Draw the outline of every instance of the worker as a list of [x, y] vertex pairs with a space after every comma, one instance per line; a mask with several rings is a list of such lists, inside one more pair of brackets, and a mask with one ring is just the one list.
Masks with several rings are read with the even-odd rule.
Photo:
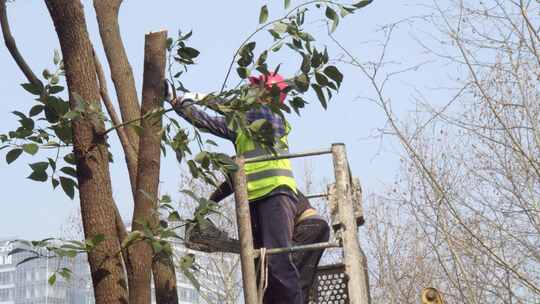
[[[257, 227], [257, 233], [254, 237], [255, 246], [269, 248], [290, 247], [293, 242], [294, 218], [298, 208], [298, 202], [296, 182], [293, 176], [289, 159], [264, 161], [254, 164], [246, 164], [244, 168], [246, 173], [248, 198], [253, 222]], [[269, 152], [247, 136], [243, 130], [230, 130], [223, 116], [211, 116], [185, 100], [183, 97], [169, 100], [175, 111], [182, 117], [197, 128], [201, 128], [219, 137], [229, 140], [234, 143], [237, 155], [248, 157], [267, 155]], [[264, 299], [264, 304], [303, 304], [303, 299], [298, 271], [288, 254], [276, 254], [268, 257], [268, 283]], [[274, 148], [277, 153], [287, 152], [288, 143], [287, 137], [291, 129], [288, 123], [279, 115], [275, 113], [268, 107], [268, 103], [272, 102], [272, 98], [259, 98], [258, 106], [246, 113], [247, 124], [260, 119], [265, 119], [271, 127], [271, 136], [276, 142]], [[273, 72], [257, 77], [249, 77], [250, 88], [264, 92], [261, 96], [267, 96], [271, 90], [279, 90], [279, 100], [282, 104], [286, 97], [286, 90], [288, 86], [282, 76]]]
[[[328, 223], [323, 219], [302, 192], [297, 190], [298, 203], [294, 220], [295, 223], [292, 237], [293, 245], [305, 245], [329, 241], [330, 229]], [[293, 253], [292, 258], [300, 277], [300, 283], [305, 304], [309, 303], [309, 293], [316, 275], [316, 270], [324, 250], [319, 248], [318, 250], [300, 251]], [[225, 181], [210, 195], [209, 199], [218, 203], [228, 196], [233, 193], [231, 181]], [[252, 223], [253, 235], [258, 235], [257, 220], [252, 209]]]

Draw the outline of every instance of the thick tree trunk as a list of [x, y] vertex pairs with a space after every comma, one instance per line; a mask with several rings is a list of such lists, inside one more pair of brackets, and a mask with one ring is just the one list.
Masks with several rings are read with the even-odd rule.
[[[100, 34], [110, 69], [118, 100], [121, 115], [124, 122], [130, 121], [136, 119], [140, 116], [140, 109], [132, 68], [128, 60], [121, 36], [118, 20], [118, 14], [122, 0], [94, 0], [94, 6], [96, 13]], [[125, 128], [129, 139], [129, 143], [135, 152], [138, 153], [139, 139], [136, 132], [132, 127]], [[136, 186], [136, 176], [133, 174], [137, 172], [136, 164], [128, 163], [130, 178], [132, 185]], [[137, 125], [139, 124], [136, 120], [133, 124]]]
[[[73, 122], [73, 131], [74, 153], [77, 159], [77, 169], [82, 219], [86, 239], [102, 234], [106, 239], [98, 245], [88, 255], [92, 278], [96, 303], [101, 304], [120, 303], [125, 304], [127, 300], [127, 289], [124, 272], [120, 255], [120, 245], [115, 224], [115, 208], [112, 196], [112, 190], [109, 172], [108, 153], [104, 139], [101, 135], [104, 129], [104, 123], [96, 119], [80, 118]], [[76, 103], [73, 94], [78, 94], [87, 102], [99, 104], [100, 99], [93, 60], [92, 47], [88, 36], [83, 7], [79, 0], [46, 0], [45, 2], [52, 18], [58, 35], [64, 59], [66, 75], [70, 96], [70, 107], [75, 109]]]
[[[139, 143], [137, 184], [135, 198], [135, 206], [132, 226], [133, 230], [143, 230], [145, 224], [152, 230], [158, 224], [157, 207], [160, 168], [161, 116], [150, 116], [141, 121], [141, 125], [143, 129]], [[163, 99], [163, 84], [166, 60], [166, 44], [167, 34], [165, 30], [160, 32], [147, 34], [145, 38], [145, 48], [142, 107], [141, 116], [159, 108]], [[138, 242], [129, 249], [130, 253], [130, 288], [129, 292], [130, 304], [144, 304], [149, 303], [151, 298], [150, 289], [153, 250], [148, 242]]]

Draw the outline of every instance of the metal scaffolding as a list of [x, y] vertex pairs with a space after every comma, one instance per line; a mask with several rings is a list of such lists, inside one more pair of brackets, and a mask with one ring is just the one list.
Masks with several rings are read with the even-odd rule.
[[[331, 204], [330, 209], [336, 213], [332, 218], [332, 225], [340, 237], [339, 242], [328, 242], [285, 248], [277, 248], [267, 249], [265, 254], [288, 253], [292, 252], [334, 247], [342, 248], [342, 262], [339, 266], [343, 268], [342, 276], [346, 285], [346, 294], [334, 302], [326, 299], [324, 303], [370, 304], [369, 284], [367, 272], [367, 261], [359, 243], [358, 232], [358, 225], [363, 224], [363, 217], [359, 200], [355, 206], [353, 198], [360, 199], [359, 182], [355, 182], [351, 175], [344, 144], [339, 143], [332, 145], [330, 149], [272, 156], [266, 156], [246, 159], [237, 156], [236, 162], [239, 169], [234, 175], [233, 181], [235, 192], [236, 209], [240, 246], [240, 250], [245, 304], [258, 304], [255, 264], [254, 259], [260, 254], [260, 250], [254, 248], [252, 235], [244, 164], [271, 160], [296, 158], [328, 154], [332, 155], [335, 179], [335, 184], [329, 186], [328, 193], [308, 194], [306, 198], [326, 197]], [[337, 279], [332, 282], [341, 282], [341, 277], [335, 273]], [[313, 303], [320, 303], [315, 298]]]

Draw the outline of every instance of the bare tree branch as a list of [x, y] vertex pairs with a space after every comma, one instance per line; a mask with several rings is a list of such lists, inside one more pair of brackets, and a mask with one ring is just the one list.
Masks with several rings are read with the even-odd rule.
[[37, 86], [43, 91], [44, 85], [35, 74], [29, 66], [19, 51], [14, 38], [11, 33], [7, 15], [7, 11], [6, 4], [7, 0], [0, 0], [0, 24], [1, 26], [5, 44], [11, 55], [29, 82]]
[[[94, 3], [100, 34], [104, 48], [111, 72], [112, 80], [115, 87], [121, 115], [124, 122], [134, 120], [140, 116], [140, 107], [131, 66], [128, 60], [127, 56], [120, 33], [120, 29], [118, 21], [118, 15], [122, 0], [95, 0]], [[139, 141], [138, 136], [134, 129], [125, 129], [131, 144], [134, 148], [136, 154], [138, 153]], [[139, 124], [136, 120], [133, 124]]]
[[120, 126], [116, 130], [125, 154], [133, 195], [135, 198], [135, 192], [137, 172], [137, 157], [134, 146], [131, 143], [123, 126], [121, 126], [122, 122], [118, 116], [108, 93], [106, 81], [101, 64], [94, 51], [94, 61], [100, 89], [100, 95], [114, 126]]

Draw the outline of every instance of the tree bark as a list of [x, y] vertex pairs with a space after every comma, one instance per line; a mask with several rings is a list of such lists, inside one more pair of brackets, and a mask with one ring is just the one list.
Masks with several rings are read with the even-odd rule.
[[[158, 223], [157, 206], [160, 169], [160, 149], [162, 116], [149, 116], [141, 121], [142, 131], [139, 144], [137, 184], [135, 196], [135, 204], [132, 229], [143, 231], [147, 224], [149, 229], [154, 229]], [[160, 108], [163, 97], [163, 84], [166, 60], [166, 47], [167, 31], [147, 34], [145, 38], [145, 47], [142, 104], [141, 116], [150, 112]], [[129, 277], [130, 289], [129, 296], [131, 304], [145, 304], [150, 302], [151, 297], [150, 288], [153, 251], [151, 245], [147, 242], [137, 242], [129, 249], [131, 266], [129, 268], [132, 273]]]
[[[90, 112], [87, 116], [79, 118], [73, 122], [73, 132], [74, 152], [77, 162], [77, 170], [82, 219], [85, 237], [92, 238], [98, 235], [105, 235], [105, 240], [97, 245], [88, 255], [94, 290], [96, 304], [127, 303], [127, 287], [120, 254], [120, 245], [115, 223], [116, 219], [109, 168], [108, 151], [103, 137], [104, 125], [102, 121], [91, 118]], [[73, 110], [77, 106], [73, 95], [78, 93], [86, 102], [99, 104], [100, 96], [95, 71], [92, 52], [92, 47], [88, 36], [83, 7], [80, 1], [70, 0], [45, 0], [46, 4], [54, 23], [62, 50], [70, 99], [70, 106]]]
[[[127, 57], [120, 33], [120, 29], [118, 21], [118, 14], [122, 0], [95, 0], [94, 4], [101, 38], [109, 65], [119, 104], [121, 115], [124, 122], [133, 120], [139, 117], [140, 113], [140, 109], [132, 68]], [[139, 142], [138, 136], [134, 129], [128, 127], [126, 130], [130, 142], [137, 154]], [[133, 124], [138, 125], [137, 121]]]
[[[133, 198], [135, 198], [135, 194], [137, 171], [137, 155], [134, 148], [129, 139], [125, 128], [122, 126], [116, 129], [117, 134], [124, 152], [125, 160], [127, 165], [132, 191]], [[105, 106], [114, 126], [119, 126], [122, 122], [116, 113], [116, 111], [108, 92], [107, 85], [102, 66], [94, 50], [94, 61], [99, 84], [101, 98]]]
[[178, 297], [176, 276], [174, 263], [173, 262], [173, 257], [165, 252], [156, 255], [153, 260], [152, 267], [153, 276], [155, 289], [156, 303], [161, 304], [178, 304], [179, 300]]

